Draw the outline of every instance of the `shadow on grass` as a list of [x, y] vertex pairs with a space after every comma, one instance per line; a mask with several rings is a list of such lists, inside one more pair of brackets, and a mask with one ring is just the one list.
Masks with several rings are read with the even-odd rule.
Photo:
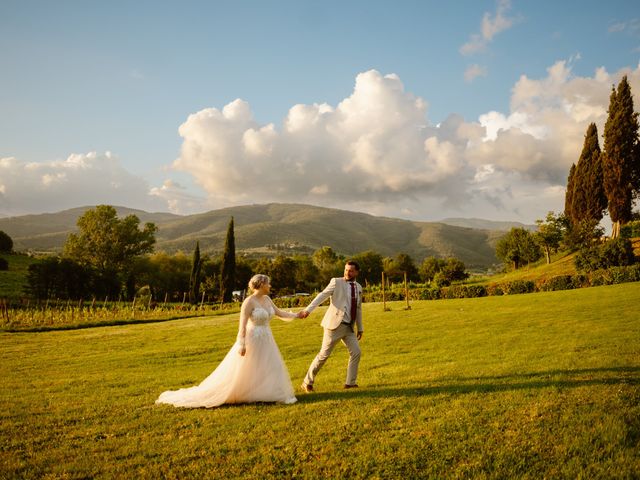
[[349, 398], [360, 398], [369, 399], [403, 397], [416, 397], [440, 395], [449, 395], [453, 396], [470, 394], [495, 393], [511, 391], [552, 388], [567, 389], [598, 385], [616, 385], [620, 384], [635, 385], [640, 385], [640, 367], [607, 367], [588, 369], [562, 370], [482, 377], [467, 377], [443, 379], [437, 379], [430, 383], [417, 383], [407, 386], [399, 386], [395, 384], [381, 384], [364, 386], [357, 389], [311, 393], [295, 392], [300, 403], [311, 403], [335, 400], [345, 400]]

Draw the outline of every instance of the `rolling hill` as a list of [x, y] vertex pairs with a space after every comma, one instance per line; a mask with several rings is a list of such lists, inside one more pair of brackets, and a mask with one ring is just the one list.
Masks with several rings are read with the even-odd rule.
[[[296, 253], [310, 253], [325, 245], [330, 246], [337, 252], [347, 256], [372, 249], [384, 256], [394, 256], [400, 252], [409, 254], [417, 263], [428, 256], [446, 257], [454, 256], [462, 260], [470, 268], [482, 269], [498, 263], [494, 251], [495, 243], [504, 233], [504, 229], [486, 229], [452, 225], [440, 222], [420, 222], [376, 216], [362, 213], [298, 204], [274, 204], [250, 205], [226, 208], [199, 214], [182, 216], [168, 213], [153, 213], [116, 206], [119, 217], [135, 213], [142, 223], [153, 222], [158, 226], [156, 249], [172, 253], [180, 250], [191, 253], [197, 239], [203, 252], [213, 254], [222, 251], [229, 218], [234, 216], [236, 246], [237, 252], [252, 255], [273, 254], [277, 251]], [[60, 251], [69, 233], [75, 231], [77, 218], [91, 207], [81, 207], [56, 213], [0, 218], [0, 229], [13, 237], [15, 250]]]

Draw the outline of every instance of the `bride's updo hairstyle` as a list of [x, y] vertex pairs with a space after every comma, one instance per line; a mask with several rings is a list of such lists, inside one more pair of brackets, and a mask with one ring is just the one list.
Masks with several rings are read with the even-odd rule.
[[265, 284], [270, 283], [270, 279], [267, 275], [261, 274], [255, 274], [250, 280], [248, 284], [249, 289], [253, 291], [254, 291], [258, 290], [261, 286]]

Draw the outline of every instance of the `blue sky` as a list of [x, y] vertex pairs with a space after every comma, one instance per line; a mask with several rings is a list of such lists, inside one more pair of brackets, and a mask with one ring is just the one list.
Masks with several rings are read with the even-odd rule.
[[189, 214], [243, 203], [300, 202], [419, 220], [435, 220], [449, 216], [518, 220], [529, 223], [563, 207], [563, 189], [569, 165], [577, 160], [586, 126], [593, 120], [602, 132], [610, 87], [628, 74], [634, 92], [640, 89], [640, 6], [634, 1], [529, 2], [521, 1], [368, 1], [102, 2], [80, 1], [0, 1], [0, 215], [54, 211], [87, 204], [108, 203]]

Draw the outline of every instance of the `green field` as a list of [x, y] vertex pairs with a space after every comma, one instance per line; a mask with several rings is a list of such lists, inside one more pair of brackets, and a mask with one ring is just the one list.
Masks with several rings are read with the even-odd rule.
[[24, 290], [26, 283], [26, 278], [29, 265], [37, 261], [36, 259], [23, 255], [18, 255], [0, 254], [0, 258], [6, 259], [9, 264], [9, 269], [5, 271], [0, 271], [0, 298], [9, 298], [14, 299], [24, 297]]
[[[414, 302], [410, 311], [403, 310], [404, 302], [390, 304], [392, 310], [384, 313], [380, 304], [365, 304], [365, 331], [359, 390], [342, 391], [346, 362], [346, 349], [338, 347], [318, 378], [316, 394], [298, 394], [299, 402], [291, 406], [260, 404], [189, 410], [153, 405], [160, 391], [198, 383], [221, 361], [236, 336], [237, 315], [144, 324], [37, 333], [0, 333], [1, 478], [534, 478], [638, 478], [640, 467], [640, 282], [567, 291], [471, 299]], [[274, 320], [274, 334], [297, 387], [321, 343], [320, 312], [289, 324]]]

